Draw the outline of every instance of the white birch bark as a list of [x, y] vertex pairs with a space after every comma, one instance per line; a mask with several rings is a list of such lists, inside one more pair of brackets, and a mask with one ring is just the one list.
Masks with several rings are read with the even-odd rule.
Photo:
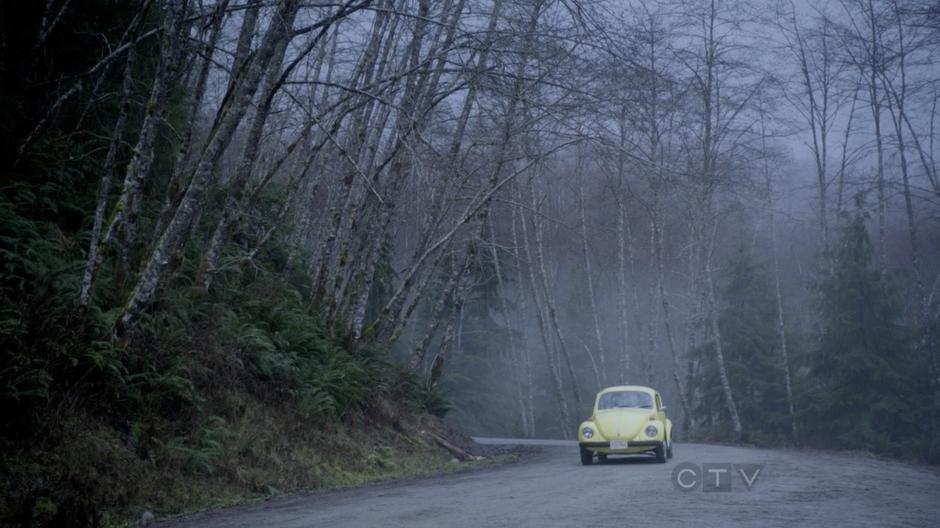
[[[163, 122], [171, 79], [175, 73], [179, 43], [178, 35], [184, 13], [182, 2], [177, 0], [169, 4], [163, 27], [159, 62], [145, 108], [145, 112], [131, 160], [126, 167], [121, 191], [116, 203], [112, 208], [107, 226], [100, 231], [103, 245], [119, 239], [120, 252], [118, 269], [119, 281], [126, 277], [130, 265], [129, 260], [130, 246], [134, 245], [136, 232], [136, 215], [144, 182], [151, 170], [159, 125]], [[96, 251], [95, 259], [89, 259], [86, 265], [85, 276], [90, 288], [95, 278], [98, 256]], [[132, 48], [128, 53], [136, 53], [136, 49]], [[119, 237], [119, 233], [123, 233], [124, 237]]]
[[782, 365], [784, 373], [785, 391], [792, 439], [795, 444], [799, 445], [800, 441], [798, 430], [791, 380], [791, 372], [785, 320], [780, 280], [780, 269], [776, 223], [775, 196], [772, 176], [769, 164], [769, 155], [767, 150], [763, 114], [761, 114], [761, 147], [764, 160], [763, 167], [766, 186], [767, 206], [771, 244], [771, 258], [773, 270], [777, 330], [781, 353]]
[[580, 387], [564, 335], [559, 320], [555, 303], [551, 293], [545, 263], [543, 227], [543, 223], [539, 218], [539, 212], [540, 208], [536, 199], [534, 185], [530, 180], [529, 191], [530, 203], [533, 213], [533, 226], [537, 267], [550, 325], [554, 332], [570, 383], [575, 406], [577, 410], [582, 410], [582, 397]]
[[435, 243], [426, 248], [407, 271], [402, 283], [383, 308], [376, 322], [372, 324], [373, 329], [368, 333], [373, 333], [375, 325], [382, 323], [388, 315], [390, 310], [399, 302], [399, 297], [412, 285], [414, 278], [427, 258], [431, 256], [453, 236], [462, 225], [476, 218], [482, 210], [484, 215], [494, 194], [507, 182], [518, 173], [500, 181], [500, 176], [506, 160], [517, 109], [521, 102], [526, 80], [524, 76], [526, 66], [538, 21], [544, 6], [544, 0], [537, 0], [533, 5], [527, 23], [527, 30], [524, 36], [520, 52], [521, 58], [514, 71], [513, 85], [498, 146], [499, 151], [495, 168], [490, 175], [487, 188], [478, 194], [479, 201], [473, 200], [454, 226]]
[[[709, 238], [708, 246], [704, 247], [705, 278], [707, 291], [709, 319], [714, 347], [717, 366], [724, 396], [726, 409], [732, 422], [734, 441], [740, 440], [742, 432], [742, 426], [733, 395], [725, 364], [723, 346], [718, 314], [719, 308], [716, 295], [716, 291], [712, 261], [712, 254], [715, 235], [713, 233]], [[718, 222], [717, 216], [713, 222], [716, 229]]]
[[254, 112], [238, 166], [235, 175], [228, 185], [223, 211], [212, 233], [201, 271], [203, 288], [208, 291], [221, 257], [222, 248], [230, 227], [239, 215], [240, 211], [245, 207], [245, 190], [257, 161], [261, 145], [262, 134], [272, 106], [274, 97], [280, 86], [279, 82], [282, 72], [282, 64], [289, 39], [282, 39], [275, 48], [262, 84], [258, 99], [258, 104]]
[[682, 368], [674, 340], [671, 317], [671, 309], [664, 285], [665, 281], [664, 242], [663, 228], [661, 224], [660, 201], [657, 197], [654, 205], [655, 209], [653, 226], [655, 239], [655, 252], [657, 296], [662, 313], [664, 329], [672, 363], [672, 376], [679, 400], [684, 428], [688, 430], [691, 413], [687, 391], [682, 379]]
[[[202, 59], [193, 86], [184, 122], [194, 124], [196, 121], [205, 96], [209, 75], [213, 62], [213, 56], [223, 29], [224, 16], [229, 0], [221, 0], [214, 11], [208, 37], [202, 51]], [[162, 233], [166, 226], [174, 205], [178, 202], [184, 182], [181, 181], [190, 167], [193, 147], [193, 136], [196, 126], [185, 126], [183, 130], [175, 162], [154, 231], [158, 235]], [[245, 16], [246, 23], [251, 24], [251, 33], [254, 29], [254, 23], [257, 19], [258, 4], [247, 9]]]
[[[604, 344], [601, 332], [594, 284], [592, 263], [588, 241], [588, 231], [584, 203], [583, 160], [582, 146], [578, 145], [577, 154], [578, 204], [583, 258], [585, 269], [588, 292], [592, 315], [593, 328], [597, 354], [599, 361], [600, 373], [596, 374], [598, 389], [606, 386], [608, 378]], [[592, 364], [595, 363], [592, 355]]]
[[[540, 337], [546, 356], [548, 369], [552, 382], [552, 386], [559, 408], [560, 413], [559, 417], [561, 430], [564, 438], [570, 438], [569, 429], [574, 425], [570, 414], [558, 360], [553, 351], [552, 341], [547, 327], [546, 318], [540, 305], [539, 296], [539, 289], [536, 284], [536, 268], [530, 245], [526, 218], [522, 211], [518, 211], [519, 223], [522, 235], [521, 244], [525, 253], [526, 271], [525, 275], [530, 290], [538, 324]], [[518, 195], [521, 203], [521, 191]]]
[[271, 23], [256, 53], [246, 66], [246, 73], [234, 89], [233, 95], [220, 110], [221, 117], [197, 164], [180, 204], [144, 265], [143, 270], [123, 310], [116, 333], [121, 334], [128, 330], [144, 308], [151, 302], [168, 265], [188, 234], [192, 223], [202, 206], [209, 185], [209, 181], [222, 153], [229, 143], [256, 91], [261, 77], [281, 41], [289, 38], [294, 19], [299, 7], [299, 0], [280, 0]]
[[617, 153], [617, 176], [618, 192], [616, 197], [617, 201], [618, 275], [618, 307], [620, 338], [620, 371], [619, 375], [621, 383], [628, 383], [631, 375], [628, 288], [627, 289], [626, 229], [627, 213], [626, 209], [625, 154], [626, 142], [625, 117], [626, 108], [623, 104], [618, 122], [619, 142]]
[[[402, 285], [402, 292], [395, 297], [395, 301], [384, 308], [377, 322], [373, 323], [373, 331], [378, 331], [378, 339], [391, 344], [397, 340], [415, 308], [422, 298], [430, 278], [430, 271], [424, 271], [423, 278], [418, 277], [414, 295], [410, 294], [414, 280], [413, 276], [406, 279]], [[495, 0], [489, 18], [487, 29], [478, 59], [456, 125], [448, 156], [449, 165], [456, 168], [460, 164], [459, 153], [472, 109], [475, 103], [478, 90], [478, 78], [484, 74], [497, 21], [501, 10], [502, 0]], [[440, 198], [433, 201], [421, 241], [417, 246], [412, 261], [419, 261], [423, 252], [427, 250], [444, 219], [446, 212], [444, 206], [453, 189], [460, 186], [466, 179], [466, 175], [460, 170], [454, 170], [460, 177], [446, 180], [441, 190], [436, 193]], [[439, 252], [429, 268], [434, 269], [440, 257]], [[385, 321], [389, 314], [394, 314], [394, 319], [390, 322]]]
[[92, 293], [96, 271], [101, 262], [101, 254], [103, 250], [101, 246], [102, 230], [105, 218], [105, 212], [108, 206], [108, 197], [111, 189], [118, 149], [122, 143], [132, 98], [133, 82], [133, 73], [137, 51], [135, 46], [128, 50], [122, 81], [121, 101], [118, 113], [114, 126], [102, 170], [102, 174], [97, 193], [95, 210], [91, 235], [79, 295], [79, 305], [84, 308], [89, 305]]

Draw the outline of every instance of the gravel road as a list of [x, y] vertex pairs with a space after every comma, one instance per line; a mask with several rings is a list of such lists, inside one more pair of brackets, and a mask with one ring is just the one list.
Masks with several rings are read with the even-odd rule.
[[[560, 527], [693, 526], [705, 528], [731, 526], [880, 526], [940, 526], [940, 472], [930, 468], [848, 454], [759, 449], [676, 443], [675, 458], [663, 465], [650, 458], [613, 458], [604, 465], [580, 466], [577, 446], [573, 442], [478, 439], [482, 443], [524, 443], [543, 447], [520, 462], [481, 471], [308, 495], [204, 513], [159, 524], [163, 526], [250, 527], [279, 528], [310, 527]], [[763, 466], [749, 491], [742, 476], [752, 477], [756, 466], [732, 466], [731, 473], [699, 472], [701, 483], [728, 475], [732, 491], [705, 491], [701, 486], [682, 492], [673, 484], [673, 470], [682, 463], [757, 464]], [[686, 486], [696, 482], [694, 472], [686, 472], [680, 477]]]

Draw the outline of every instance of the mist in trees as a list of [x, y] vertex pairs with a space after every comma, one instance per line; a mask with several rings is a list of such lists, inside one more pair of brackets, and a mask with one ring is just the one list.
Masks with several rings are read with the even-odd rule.
[[[199, 347], [191, 329], [218, 335], [236, 359], [301, 401], [314, 414], [340, 414], [368, 399], [376, 383], [408, 386], [410, 403], [448, 417], [473, 433], [569, 438], [600, 388], [620, 383], [650, 384], [663, 393], [679, 437], [868, 449], [937, 460], [940, 403], [940, 215], [935, 132], [940, 87], [938, 9], [920, 0], [846, 0], [817, 6], [811, 2], [474, 0], [350, 0], [342, 2], [226, 0], [144, 0], [122, 3], [63, 0], [3, 6], [3, 288], [3, 400], [39, 407], [80, 394], [137, 394], [135, 372], [190, 372], [157, 344], [177, 337], [180, 348]], [[92, 390], [81, 373], [95, 371]], [[402, 369], [398, 379], [379, 372]]]

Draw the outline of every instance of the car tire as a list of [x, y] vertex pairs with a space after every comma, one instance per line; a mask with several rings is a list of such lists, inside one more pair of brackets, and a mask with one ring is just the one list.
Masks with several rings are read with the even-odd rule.
[[597, 459], [600, 464], [606, 463], [608, 458], [606, 454], [599, 454], [601, 453], [597, 454]]
[[656, 459], [658, 463], [665, 463], [667, 460], [667, 445], [665, 440], [660, 443], [659, 447], [657, 447], [655, 451]]
[[580, 448], [580, 456], [581, 464], [586, 466], [593, 464], [594, 453], [584, 448]]
[[670, 437], [668, 444], [667, 445], [667, 451], [666, 456], [667, 454], [667, 459], [672, 459], [674, 455], [673, 452], [673, 442]]

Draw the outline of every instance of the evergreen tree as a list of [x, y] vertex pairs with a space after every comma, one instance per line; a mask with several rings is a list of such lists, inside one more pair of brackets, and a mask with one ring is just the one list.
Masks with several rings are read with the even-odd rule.
[[923, 435], [923, 391], [926, 387], [925, 363], [910, 345], [907, 330], [899, 324], [901, 312], [889, 282], [878, 270], [873, 260], [873, 249], [866, 229], [864, 215], [857, 213], [846, 221], [832, 254], [833, 270], [819, 284], [819, 331], [818, 346], [810, 360], [814, 385], [806, 396], [805, 408], [808, 412], [809, 428], [816, 436], [816, 441], [833, 446], [896, 452], [909, 448], [911, 439]]
[[[729, 266], [724, 285], [719, 293], [722, 306], [719, 321], [725, 348], [726, 369], [744, 428], [744, 438], [763, 443], [776, 443], [785, 438], [788, 424], [787, 420], [783, 370], [777, 343], [774, 299], [770, 280], [765, 268], [753, 258], [750, 252], [740, 249]], [[709, 426], [702, 433], [710, 437], [724, 438], [731, 429], [729, 418], [724, 411], [723, 396], [712, 344], [707, 343], [694, 352], [702, 366], [701, 372], [690, 381], [691, 387], [698, 389], [702, 395], [695, 414], [711, 417]]]
[[480, 250], [468, 270], [461, 313], [453, 313], [453, 307], [449, 305], [447, 318], [454, 317], [458, 333], [450, 344], [449, 359], [450, 365], [445, 369], [441, 384], [442, 391], [453, 404], [452, 417], [467, 430], [480, 434], [496, 435], [508, 431], [522, 434], [516, 411], [514, 384], [511, 374], [513, 367], [507, 346], [509, 329], [502, 324], [503, 317], [500, 311], [499, 292], [495, 278], [494, 265], [489, 252]]

